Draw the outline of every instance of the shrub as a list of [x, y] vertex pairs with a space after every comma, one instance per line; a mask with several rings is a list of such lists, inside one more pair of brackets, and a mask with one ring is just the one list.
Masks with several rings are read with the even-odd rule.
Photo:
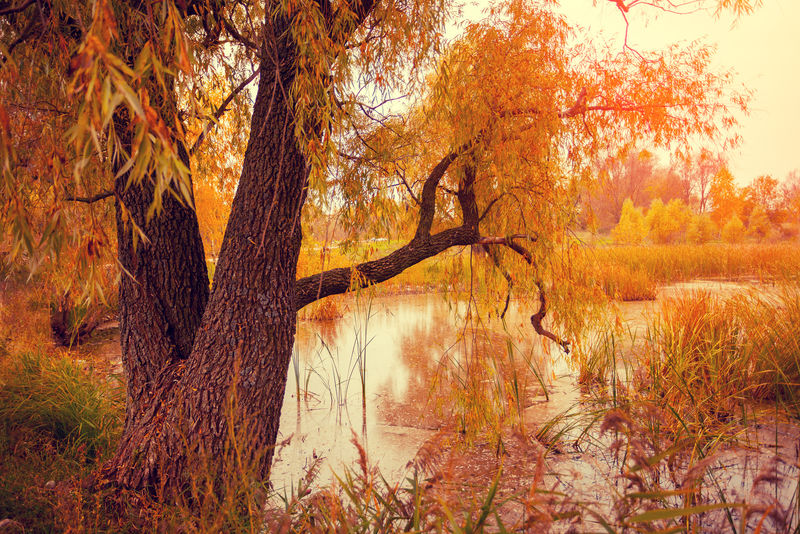
[[671, 243], [681, 241], [685, 233], [691, 217], [691, 212], [687, 206], [679, 199], [673, 199], [665, 206], [661, 200], [657, 198], [651, 204], [646, 217], [649, 236], [654, 243], [661, 244]]
[[713, 239], [717, 231], [716, 227], [710, 216], [707, 214], [693, 215], [688, 226], [686, 234], [686, 240], [691, 243], [698, 244], [702, 244], [707, 243]]
[[739, 243], [744, 239], [745, 233], [745, 226], [739, 217], [734, 214], [727, 222], [723, 228], [721, 234], [722, 240], [728, 243]]
[[643, 215], [641, 209], [634, 207], [632, 200], [628, 198], [624, 201], [619, 222], [617, 226], [612, 230], [612, 236], [616, 244], [627, 244], [634, 245], [643, 243], [647, 235], [647, 226]]
[[747, 236], [761, 240], [767, 239], [772, 236], [774, 232], [769, 218], [765, 210], [761, 206], [756, 206], [752, 211], [748, 220]]

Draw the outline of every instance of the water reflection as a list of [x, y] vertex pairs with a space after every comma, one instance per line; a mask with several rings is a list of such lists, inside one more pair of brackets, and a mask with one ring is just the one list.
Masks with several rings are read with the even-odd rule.
[[[298, 324], [294, 359], [290, 367], [278, 441], [292, 439], [281, 450], [273, 468], [272, 481], [276, 489], [289, 487], [316, 458], [323, 456], [334, 470], [341, 471], [342, 465], [351, 465], [358, 455], [350, 441], [355, 434], [387, 478], [398, 477], [424, 441], [443, 425], [448, 399], [437, 394], [438, 386], [447, 380], [452, 368], [465, 369], [488, 351], [506, 353], [509, 344], [518, 350], [532, 351], [531, 341], [532, 331], [511, 335], [504, 332], [502, 323], [471, 325], [463, 319], [467, 307], [450, 303], [438, 295], [408, 295], [370, 299], [351, 299], [346, 317], [337, 321], [305, 321]], [[320, 483], [330, 477], [330, 469], [322, 469]], [[522, 324], [522, 315], [517, 315], [506, 324]]]
[[[340, 472], [358, 458], [351, 441], [355, 435], [388, 480], [401, 479], [405, 466], [426, 439], [447, 423], [449, 398], [436, 386], [453, 377], [445, 376], [453, 370], [464, 369], [487, 354], [497, 354], [496, 365], [516, 365], [525, 402], [524, 417], [532, 425], [540, 424], [575, 406], [582, 399], [574, 371], [567, 359], [542, 349], [547, 345], [530, 329], [527, 310], [510, 309], [505, 324], [497, 320], [477, 323], [465, 319], [465, 304], [454, 305], [438, 295], [404, 295], [369, 299], [363, 296], [349, 298], [344, 318], [332, 321], [301, 321], [298, 325], [294, 357], [290, 366], [278, 441], [286, 443], [280, 448], [270, 477], [275, 489], [289, 488], [317, 458], [325, 458], [326, 465], [320, 472], [319, 483], [330, 481], [332, 471]], [[659, 301], [686, 291], [701, 289], [727, 294], [744, 291], [749, 286], [727, 282], [692, 282], [661, 288], [657, 302], [620, 304], [619, 317], [629, 327], [632, 337], [643, 337], [647, 315], [657, 308]], [[545, 397], [541, 385], [545, 385], [550, 396]], [[515, 358], [500, 356], [507, 355], [511, 347]]]

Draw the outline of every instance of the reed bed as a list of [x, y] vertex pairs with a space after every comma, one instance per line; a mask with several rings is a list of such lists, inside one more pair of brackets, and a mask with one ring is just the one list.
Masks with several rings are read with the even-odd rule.
[[795, 278], [800, 270], [800, 244], [789, 242], [782, 243], [713, 244], [693, 245], [689, 244], [607, 247], [590, 249], [586, 252], [600, 265], [613, 265], [627, 268], [632, 272], [643, 272], [652, 280], [660, 284], [671, 283], [699, 278], [710, 279], [732, 279], [753, 278], [763, 281], [778, 279]]
[[665, 402], [677, 406], [689, 402], [696, 417], [705, 420], [724, 418], [754, 402], [778, 402], [796, 410], [800, 396], [800, 286], [789, 284], [779, 287], [773, 295], [751, 292], [727, 299], [704, 291], [694, 292], [663, 302], [659, 313], [650, 325], [644, 350], [639, 354], [641, 367], [649, 372], [649, 387], [658, 392]]

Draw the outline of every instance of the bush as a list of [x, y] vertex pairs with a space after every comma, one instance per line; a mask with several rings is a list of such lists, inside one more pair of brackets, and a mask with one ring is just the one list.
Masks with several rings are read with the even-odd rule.
[[756, 206], [751, 213], [748, 221], [747, 236], [753, 238], [761, 240], [770, 238], [774, 232], [771, 222], [765, 210], [759, 206]]
[[628, 198], [624, 201], [619, 222], [617, 226], [612, 230], [612, 236], [616, 244], [625, 244], [634, 245], [643, 243], [647, 235], [647, 227], [644, 216], [639, 208], [634, 207], [632, 200]]
[[651, 204], [646, 217], [649, 236], [654, 243], [661, 244], [674, 243], [682, 240], [685, 233], [691, 217], [691, 212], [687, 206], [679, 199], [673, 199], [665, 206], [661, 200], [657, 198]]
[[734, 214], [727, 222], [723, 228], [721, 234], [722, 240], [727, 243], [739, 243], [745, 238], [745, 226], [739, 217]]
[[708, 214], [701, 214], [699, 215], [694, 215], [689, 224], [686, 234], [686, 240], [691, 243], [698, 244], [704, 244], [709, 242], [713, 239], [717, 232], [716, 226]]

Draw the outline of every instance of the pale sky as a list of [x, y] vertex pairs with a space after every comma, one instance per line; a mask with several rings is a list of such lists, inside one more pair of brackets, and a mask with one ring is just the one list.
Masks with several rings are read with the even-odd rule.
[[[741, 118], [740, 133], [743, 143], [726, 154], [731, 164], [731, 170], [740, 184], [747, 184], [758, 175], [769, 174], [782, 181], [790, 170], [800, 167], [800, 0], [764, 0], [764, 5], [750, 15], [745, 15], [738, 20], [728, 13], [716, 18], [713, 13], [701, 12], [685, 15], [675, 15], [656, 11], [645, 6], [636, 7], [629, 15], [630, 25], [628, 41], [631, 46], [642, 51], [657, 50], [666, 44], [676, 42], [686, 43], [699, 39], [718, 46], [715, 64], [723, 68], [732, 69], [737, 73], [737, 81], [754, 91], [750, 106], [750, 115]], [[606, 0], [581, 0], [562, 0], [562, 9], [569, 21], [588, 28], [591, 34], [622, 49], [625, 28], [623, 19], [614, 5]], [[483, 7], [490, 4], [489, 0], [467, 0], [463, 16], [480, 20]]]

